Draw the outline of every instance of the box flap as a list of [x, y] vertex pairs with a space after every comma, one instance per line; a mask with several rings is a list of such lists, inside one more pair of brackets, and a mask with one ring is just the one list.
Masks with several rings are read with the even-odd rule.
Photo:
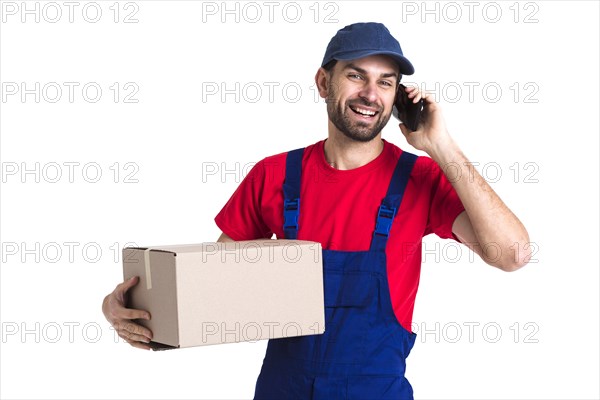
[[131, 250], [140, 250], [144, 251], [150, 249], [150, 251], [159, 251], [163, 252], [176, 253], [173, 251], [168, 249], [164, 249], [162, 248], [166, 246], [153, 246], [141, 247], [137, 247], [129, 246], [131, 247], [126, 247], [122, 250], [130, 249]]
[[153, 341], [150, 341], [148, 344], [153, 351], [159, 351], [170, 350], [179, 348], [179, 346], [173, 346]]
[[152, 251], [159, 251], [175, 253], [188, 253], [207, 252], [209, 253], [225, 249], [233, 249], [246, 248], [254, 246], [288, 246], [291, 244], [296, 243], [299, 245], [314, 244], [315, 242], [303, 240], [284, 240], [262, 239], [258, 239], [254, 240], [225, 242], [205, 242], [193, 244], [163, 245], [140, 247], [126, 247], [129, 249], [135, 249], [144, 250], [149, 249]]
[[124, 248], [123, 253], [123, 264], [124, 280], [138, 275], [140, 280], [137, 285], [131, 288], [127, 307], [150, 311], [151, 315], [151, 320], [136, 320], [135, 322], [150, 329], [153, 333], [153, 339], [161, 343], [174, 346], [179, 346], [177, 297], [176, 280], [176, 254], [168, 251], [157, 251], [147, 248]]

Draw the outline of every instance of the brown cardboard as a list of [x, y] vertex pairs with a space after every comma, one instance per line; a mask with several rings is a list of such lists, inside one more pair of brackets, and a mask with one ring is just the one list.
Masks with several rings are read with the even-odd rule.
[[131, 247], [123, 249], [123, 263], [124, 279], [139, 275], [141, 281], [129, 291], [128, 307], [146, 310], [151, 313], [152, 319], [135, 321], [153, 331], [154, 348], [175, 348], [318, 334], [324, 333], [323, 273], [320, 243], [300, 240], [264, 240], [229, 242], [211, 242], [187, 245], [152, 246], [145, 248]]

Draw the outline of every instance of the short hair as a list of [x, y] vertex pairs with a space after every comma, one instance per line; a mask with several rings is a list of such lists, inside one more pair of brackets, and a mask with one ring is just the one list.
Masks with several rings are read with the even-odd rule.
[[335, 59], [333, 59], [323, 66], [323, 67], [327, 72], [331, 72], [335, 66], [337, 62], [337, 60]]

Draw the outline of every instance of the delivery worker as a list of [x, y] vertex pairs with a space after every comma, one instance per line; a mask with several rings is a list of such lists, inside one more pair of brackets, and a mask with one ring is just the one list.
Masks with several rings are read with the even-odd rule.
[[[430, 155], [418, 157], [381, 138], [381, 130], [389, 121], [396, 92], [402, 75], [414, 74], [414, 67], [404, 55], [398, 42], [383, 24], [376, 23], [358, 23], [344, 27], [331, 39], [315, 78], [320, 96], [326, 99], [328, 118], [328, 137], [307, 147], [264, 158], [254, 166], [214, 220], [223, 232], [218, 241], [245, 240], [271, 237], [317, 241], [323, 246], [325, 334], [270, 340], [256, 387], [255, 397], [279, 399], [413, 398], [413, 391], [405, 376], [405, 361], [415, 341], [410, 325], [420, 273], [422, 237], [431, 233], [463, 243], [489, 264], [505, 271], [513, 271], [527, 263], [530, 254], [528, 233], [521, 223], [470, 164], [448, 132], [439, 106], [428, 94], [411, 87], [404, 89], [412, 102], [424, 99], [424, 115], [415, 132], [400, 123], [400, 130], [409, 144]], [[120, 284], [104, 300], [103, 311], [120, 336], [133, 346], [146, 349], [153, 333], [130, 320], [149, 318], [147, 310], [126, 309], [126, 293], [138, 280], [134, 278]]]

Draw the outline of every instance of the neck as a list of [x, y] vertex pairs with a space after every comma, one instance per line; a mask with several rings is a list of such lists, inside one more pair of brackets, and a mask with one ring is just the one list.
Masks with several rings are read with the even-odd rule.
[[330, 133], [324, 145], [324, 150], [326, 161], [334, 168], [340, 170], [349, 170], [358, 168], [369, 163], [380, 155], [384, 147], [384, 143], [379, 135], [369, 142], [359, 142], [348, 138], [341, 133]]

